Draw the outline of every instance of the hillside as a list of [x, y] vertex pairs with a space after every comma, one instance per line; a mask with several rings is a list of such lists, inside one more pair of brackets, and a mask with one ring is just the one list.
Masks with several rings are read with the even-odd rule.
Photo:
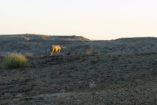
[[67, 48], [65, 50], [60, 53], [63, 54], [67, 54], [69, 53], [74, 54], [87, 53], [85, 52], [89, 49], [93, 49], [95, 52], [100, 53], [135, 53], [140, 52], [138, 53], [147, 52], [152, 52], [157, 51], [157, 38], [150, 37], [140, 38], [124, 38], [115, 40], [107, 41], [93, 41], [88, 39], [81, 36], [55, 36], [41, 35], [26, 34], [22, 35], [0, 35], [0, 51], [1, 49], [0, 55], [5, 55], [9, 53], [16, 52], [24, 54], [29, 53], [30, 53], [35, 56], [48, 55], [50, 55], [50, 51], [49, 50], [52, 45], [57, 45], [55, 44], [63, 45]]
[[[7, 35], [9, 36], [2, 35], [0, 38], [0, 55], [1, 53], [0, 60], [0, 105], [156, 105], [157, 103], [157, 83], [157, 38], [126, 38], [114, 40], [106, 41], [98, 41], [90, 40], [81, 36], [54, 36], [32, 35]], [[29, 63], [26, 68], [9, 69], [5, 69], [3, 65], [4, 54], [5, 55], [14, 52], [20, 52], [27, 55], [28, 53], [32, 56], [27, 56]], [[56, 56], [49, 56], [49, 47], [54, 44], [60, 44], [66, 46], [66, 49], [62, 51], [60, 55]]]
[[0, 51], [1, 49], [0, 55], [5, 55], [9, 53], [16, 52], [24, 54], [27, 53], [31, 53], [36, 56], [44, 55], [48, 55], [50, 54], [49, 49], [52, 45], [60, 44], [66, 46], [73, 46], [73, 45], [77, 46], [81, 44], [83, 44], [88, 41], [90, 40], [81, 36], [54, 36], [42, 35], [26, 34], [22, 35], [22, 34], [20, 35], [0, 35]]

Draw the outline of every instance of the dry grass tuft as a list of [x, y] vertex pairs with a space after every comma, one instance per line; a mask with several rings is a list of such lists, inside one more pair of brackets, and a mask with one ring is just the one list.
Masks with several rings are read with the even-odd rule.
[[93, 55], [94, 54], [94, 50], [91, 48], [89, 49], [87, 49], [86, 52], [87, 55]]
[[17, 68], [22, 68], [27, 66], [28, 61], [26, 57], [24, 55], [16, 53], [13, 53], [5, 57], [3, 63], [4, 67], [8, 69]]
[[32, 39], [25, 37], [24, 36], [24, 40], [28, 41]]

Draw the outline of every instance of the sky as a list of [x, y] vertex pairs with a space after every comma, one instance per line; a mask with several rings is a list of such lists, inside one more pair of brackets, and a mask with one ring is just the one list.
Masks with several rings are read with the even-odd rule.
[[0, 34], [21, 34], [30, 33], [35, 34], [58, 35], [80, 35], [86, 37], [90, 39], [101, 40], [107, 40], [120, 38], [127, 37], [157, 37], [157, 0], [0, 0]]

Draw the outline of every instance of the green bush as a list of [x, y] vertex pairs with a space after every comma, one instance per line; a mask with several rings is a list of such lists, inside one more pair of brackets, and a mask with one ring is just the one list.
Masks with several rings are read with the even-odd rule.
[[16, 53], [13, 53], [5, 57], [3, 63], [5, 68], [11, 69], [12, 68], [22, 68], [27, 66], [28, 61], [26, 57], [24, 55]]

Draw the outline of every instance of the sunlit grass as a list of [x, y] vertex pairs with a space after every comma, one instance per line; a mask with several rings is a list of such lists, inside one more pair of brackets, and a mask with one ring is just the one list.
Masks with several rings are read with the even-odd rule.
[[28, 62], [27, 58], [23, 55], [21, 54], [15, 53], [13, 53], [5, 57], [3, 63], [5, 68], [9, 69], [14, 68], [22, 68], [27, 66]]

